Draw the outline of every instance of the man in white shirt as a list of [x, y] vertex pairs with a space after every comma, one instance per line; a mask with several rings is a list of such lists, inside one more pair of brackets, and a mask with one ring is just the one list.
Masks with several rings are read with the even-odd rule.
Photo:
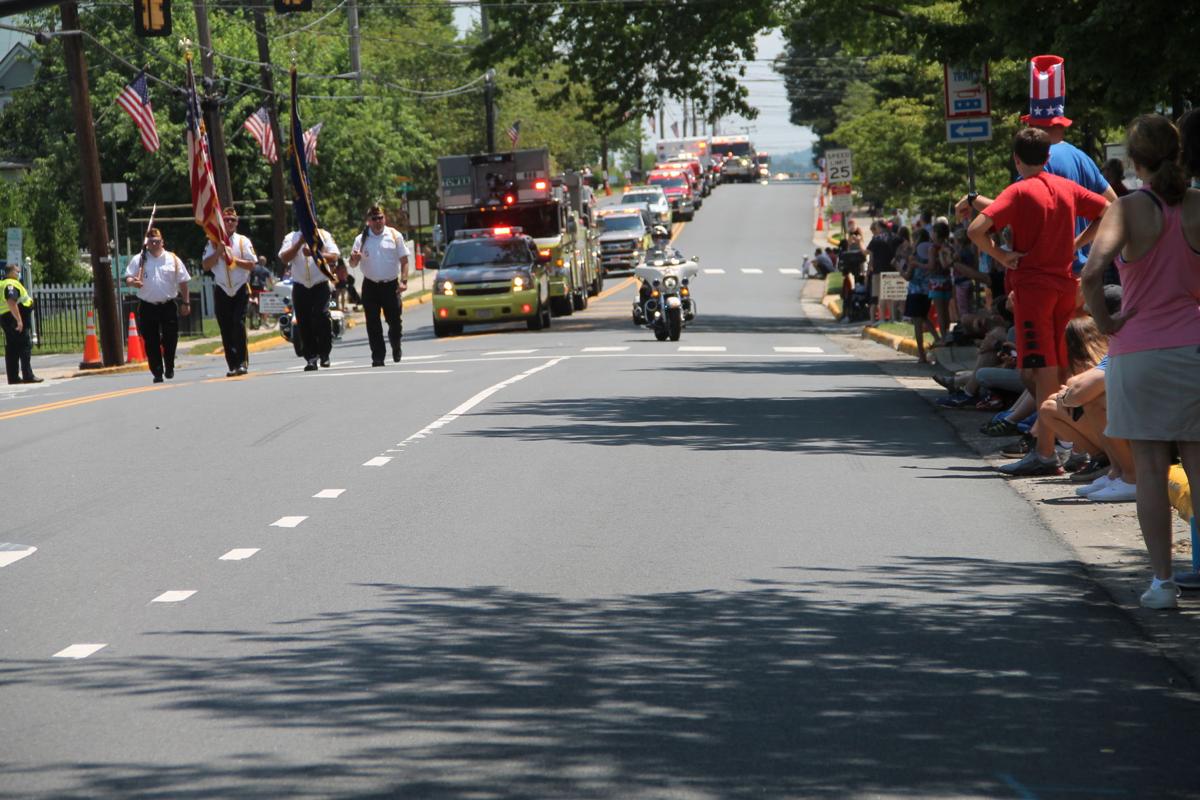
[[401, 361], [402, 313], [401, 297], [407, 287], [409, 254], [403, 237], [397, 229], [387, 226], [386, 216], [381, 207], [375, 205], [368, 210], [367, 223], [362, 232], [354, 241], [349, 263], [351, 267], [360, 266], [364, 278], [360, 293], [365, 314], [373, 367], [384, 367], [386, 353], [380, 316], [381, 310], [387, 322], [393, 362]]
[[231, 247], [216, 248], [210, 240], [203, 251], [202, 266], [214, 276], [214, 313], [220, 329], [224, 353], [228, 368], [227, 377], [246, 374], [248, 370], [248, 354], [245, 321], [249, 292], [247, 284], [251, 270], [257, 265], [257, 257], [252, 244], [247, 237], [236, 232], [238, 217], [235, 207], [223, 209], [223, 219]]
[[175, 299], [182, 294], [179, 312], [186, 316], [191, 313], [188, 290], [189, 273], [177, 255], [165, 249], [162, 234], [158, 228], [151, 228], [148, 232], [144, 249], [130, 260], [126, 269], [125, 279], [126, 285], [137, 287], [139, 331], [145, 342], [148, 364], [155, 384], [173, 377], [178, 334], [178, 318]]
[[278, 255], [291, 274], [295, 320], [292, 336], [299, 335], [303, 354], [306, 361], [305, 371], [316, 371], [319, 364], [328, 368], [332, 344], [332, 336], [329, 309], [331, 269], [341, 254], [332, 236], [323, 229], [318, 229], [321, 252], [315, 254], [311, 252], [300, 231], [293, 231], [285, 237]]

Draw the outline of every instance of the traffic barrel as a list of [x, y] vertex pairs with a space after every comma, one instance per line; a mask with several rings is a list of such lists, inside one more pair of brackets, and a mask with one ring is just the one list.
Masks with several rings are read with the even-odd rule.
[[87, 312], [83, 358], [79, 365], [79, 369], [96, 369], [103, 366], [99, 349], [94, 320], [94, 310], [90, 309]]
[[138, 331], [136, 320], [134, 312], [130, 312], [129, 317], [128, 340], [128, 363], [144, 363], [148, 360], [145, 348], [144, 342]]

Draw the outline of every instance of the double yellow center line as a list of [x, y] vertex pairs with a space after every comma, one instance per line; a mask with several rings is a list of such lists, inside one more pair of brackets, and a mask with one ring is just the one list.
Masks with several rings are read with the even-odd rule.
[[62, 409], [120, 397], [172, 388], [167, 385], [151, 385], [86, 396], [33, 406], [0, 413], [0, 421], [11, 419], [43, 412]]

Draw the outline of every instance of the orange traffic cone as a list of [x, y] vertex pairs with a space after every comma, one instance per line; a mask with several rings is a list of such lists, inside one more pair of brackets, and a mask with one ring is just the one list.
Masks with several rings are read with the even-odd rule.
[[128, 363], [143, 363], [148, 360], [143, 339], [139, 334], [134, 312], [130, 312], [129, 318], [128, 341]]
[[817, 219], [816, 230], [818, 232], [824, 231], [823, 214], [819, 214]]
[[95, 369], [103, 366], [100, 354], [94, 320], [94, 311], [89, 309], [87, 313], [85, 333], [85, 342], [83, 358], [79, 365], [79, 369]]

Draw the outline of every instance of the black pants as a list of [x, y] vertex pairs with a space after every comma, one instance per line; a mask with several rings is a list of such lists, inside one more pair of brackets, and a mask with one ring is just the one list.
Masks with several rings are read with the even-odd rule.
[[0, 324], [2, 324], [5, 336], [5, 362], [8, 384], [15, 384], [25, 380], [32, 380], [34, 376], [31, 364], [32, 339], [30, 330], [32, 310], [18, 304], [18, 309], [21, 314], [24, 327], [21, 333], [17, 331], [16, 321], [11, 313], [0, 314]]
[[138, 329], [145, 343], [149, 368], [154, 377], [163, 376], [164, 366], [173, 373], [178, 339], [178, 315], [175, 301], [171, 300], [160, 304], [156, 304], [141, 300], [138, 309]]
[[293, 284], [293, 306], [295, 317], [293, 333], [298, 329], [300, 333], [304, 357], [308, 360], [319, 358], [328, 358], [332, 348], [332, 337], [328, 306], [330, 295], [329, 283], [323, 281], [310, 288], [298, 283]]
[[225, 358], [230, 371], [248, 363], [247, 338], [245, 326], [245, 318], [248, 300], [248, 288], [244, 284], [233, 296], [229, 296], [222, 288], [214, 288], [214, 313], [220, 329]]
[[386, 351], [380, 317], [380, 311], [387, 320], [389, 341], [394, 350], [400, 347], [402, 331], [401, 302], [397, 294], [398, 279], [379, 283], [365, 278], [363, 282], [362, 300], [369, 343], [373, 362], [386, 361]]

